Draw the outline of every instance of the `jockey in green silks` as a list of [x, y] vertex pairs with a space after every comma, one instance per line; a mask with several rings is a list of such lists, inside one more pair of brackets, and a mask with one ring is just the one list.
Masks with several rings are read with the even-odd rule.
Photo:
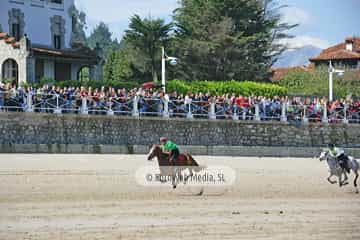
[[161, 145], [163, 150], [163, 152], [168, 153], [170, 154], [169, 159], [170, 164], [175, 165], [175, 163], [180, 153], [179, 154], [179, 150], [178, 145], [173, 142], [169, 140], [165, 137], [161, 137], [160, 140]]

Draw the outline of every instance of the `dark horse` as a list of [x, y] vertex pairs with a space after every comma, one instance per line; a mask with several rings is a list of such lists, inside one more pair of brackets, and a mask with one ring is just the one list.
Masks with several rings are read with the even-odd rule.
[[148, 160], [151, 161], [155, 157], [157, 158], [160, 170], [160, 176], [171, 176], [173, 188], [176, 188], [176, 179], [183, 170], [189, 169], [190, 175], [183, 179], [186, 184], [186, 180], [193, 175], [193, 171], [197, 172], [201, 171], [204, 167], [199, 166], [199, 165], [190, 154], [186, 153], [184, 154], [180, 154], [175, 162], [176, 163], [170, 163], [169, 158], [169, 154], [163, 152], [159, 145], [153, 145], [150, 150], [148, 156]]

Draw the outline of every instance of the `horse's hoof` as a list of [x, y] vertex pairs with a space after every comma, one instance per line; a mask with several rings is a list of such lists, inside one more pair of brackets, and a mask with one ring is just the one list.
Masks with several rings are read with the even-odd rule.
[[350, 183], [346, 182], [345, 182], [340, 184], [339, 183], [339, 187], [345, 186], [346, 185]]
[[200, 191], [198, 194], [198, 196], [202, 196], [204, 192], [204, 189], [202, 187]]
[[173, 189], [176, 189], [176, 186], [174, 184]]

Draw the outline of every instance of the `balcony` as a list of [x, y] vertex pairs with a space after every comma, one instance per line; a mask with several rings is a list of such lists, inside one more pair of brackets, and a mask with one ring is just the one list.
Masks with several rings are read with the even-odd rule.
[[44, 0], [31, 0], [31, 6], [38, 7], [42, 7], [43, 9], [44, 5]]
[[49, 5], [50, 9], [63, 11], [64, 9], [64, 1], [62, 0], [51, 0], [49, 3]]
[[23, 4], [24, 4], [24, 0], [9, 0], [10, 3]]

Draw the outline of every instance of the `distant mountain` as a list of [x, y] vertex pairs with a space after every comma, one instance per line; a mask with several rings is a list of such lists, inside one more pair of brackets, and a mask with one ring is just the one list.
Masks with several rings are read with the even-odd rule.
[[310, 63], [308, 59], [316, 56], [323, 50], [319, 48], [314, 46], [308, 45], [294, 50], [289, 51], [285, 51], [280, 57], [278, 61], [274, 64], [274, 67], [289, 67], [307, 65]]

